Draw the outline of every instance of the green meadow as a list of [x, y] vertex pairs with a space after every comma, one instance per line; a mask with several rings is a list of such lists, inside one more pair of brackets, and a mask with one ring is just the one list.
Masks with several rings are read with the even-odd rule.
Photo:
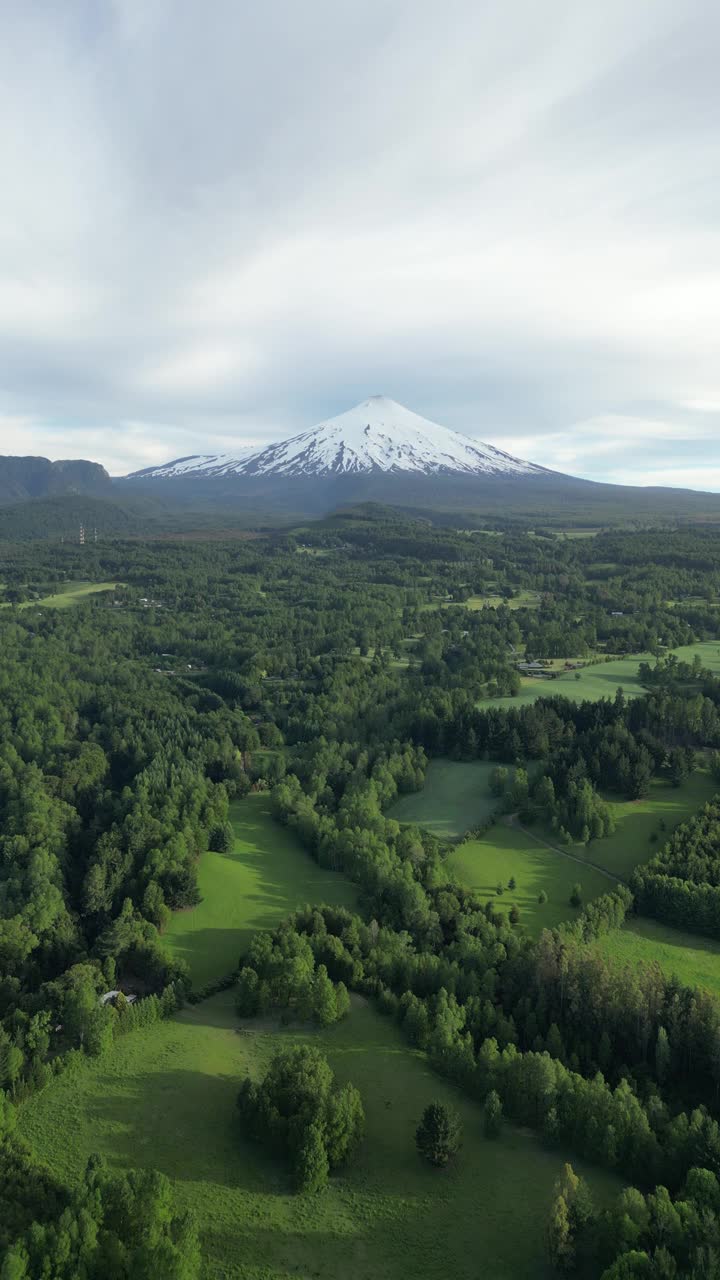
[[[22, 610], [32, 607], [68, 608], [78, 603], [89, 596], [115, 590], [117, 584], [113, 582], [69, 582], [60, 585], [56, 592], [36, 600], [23, 602], [16, 606]], [[1, 607], [10, 607], [9, 603], [5, 602]]]
[[198, 879], [202, 900], [195, 908], [174, 913], [164, 937], [171, 950], [190, 965], [191, 977], [196, 988], [233, 970], [251, 935], [259, 929], [273, 927], [294, 910], [307, 903], [340, 904], [355, 908], [356, 900], [354, 888], [341, 874], [319, 868], [291, 831], [271, 819], [268, 794], [256, 794], [232, 803], [230, 816], [235, 833], [235, 844], [229, 853], [206, 852], [200, 859]]
[[[662, 847], [677, 826], [692, 817], [719, 789], [705, 768], [697, 770], [676, 788], [659, 779], [653, 779], [647, 797], [633, 801], [619, 801], [606, 797], [617, 827], [611, 836], [593, 841], [587, 846], [576, 844], [569, 845], [567, 850], [579, 859], [597, 864], [621, 879], [629, 879], [635, 867], [648, 860]], [[550, 829], [538, 826], [532, 830], [552, 845], [557, 838]]]
[[602, 953], [632, 967], [657, 963], [667, 976], [675, 975], [684, 985], [704, 987], [720, 996], [720, 942], [671, 927], [643, 917], [629, 917], [623, 928], [606, 935], [593, 945]]
[[705, 769], [696, 771], [677, 788], [673, 787], [658, 779], [653, 780], [648, 796], [636, 801], [609, 801], [617, 828], [611, 836], [591, 843], [586, 850], [581, 846], [573, 846], [572, 851], [580, 857], [586, 856], [621, 878], [628, 879], [635, 867], [648, 860], [668, 839], [675, 827], [691, 818], [718, 790], [718, 786]]
[[[408, 1048], [394, 1025], [356, 997], [350, 1017], [325, 1033], [276, 1029], [267, 1024], [239, 1026], [229, 991], [163, 1022], [120, 1039], [102, 1059], [86, 1062], [20, 1107], [19, 1131], [40, 1157], [65, 1178], [77, 1180], [90, 1154], [100, 1151], [114, 1167], [155, 1167], [173, 1179], [179, 1198], [197, 1213], [212, 1280], [287, 1280], [291, 1276], [336, 1280], [399, 1280], [417, 1275], [429, 1280], [476, 1280], [480, 1274], [499, 1280], [534, 1280], [549, 1276], [543, 1261], [543, 1229], [555, 1181], [566, 1155], [543, 1147], [532, 1134], [507, 1127], [496, 1143], [483, 1139], [481, 1109], [431, 1072], [422, 1053]], [[260, 1074], [274, 1051], [300, 1041], [312, 1041], [326, 1052], [340, 1082], [352, 1080], [361, 1092], [366, 1114], [366, 1136], [356, 1161], [332, 1178], [330, 1188], [318, 1197], [292, 1195], [283, 1166], [242, 1138], [235, 1117], [235, 1098], [242, 1078]], [[464, 1144], [455, 1164], [440, 1172], [419, 1161], [413, 1134], [425, 1105], [434, 1099], [455, 1105], [463, 1122]], [[587, 1177], [600, 1205], [621, 1189], [618, 1180], [573, 1158], [573, 1165]]]
[[[613, 881], [594, 868], [580, 865], [574, 860], [539, 843], [523, 830], [498, 822], [482, 839], [466, 841], [452, 851], [445, 864], [450, 877], [471, 888], [482, 898], [495, 897], [497, 884], [503, 883], [504, 893], [495, 898], [499, 910], [507, 913], [514, 904], [520, 909], [520, 923], [535, 937], [545, 928], [551, 928], [577, 915], [577, 910], [570, 906], [569, 900], [574, 884], [581, 884], [583, 902], [587, 902], [612, 889]], [[547, 902], [540, 904], [537, 899], [542, 890], [547, 894]], [[510, 890], [507, 886], [511, 876], [516, 880], [516, 889]]]
[[448, 839], [457, 839], [470, 827], [485, 821], [497, 807], [498, 801], [489, 792], [489, 778], [495, 766], [494, 762], [478, 761], [464, 762], [436, 759], [429, 762], [424, 786], [421, 791], [402, 796], [387, 810], [387, 816], [400, 822], [417, 824], [430, 831], [436, 836]]
[[630, 657], [616, 658], [606, 662], [591, 664], [577, 672], [564, 672], [551, 680], [532, 677], [522, 679], [520, 692], [514, 697], [506, 696], [484, 700], [479, 704], [481, 709], [489, 706], [514, 707], [534, 703], [539, 697], [560, 695], [577, 701], [613, 698], [618, 687], [622, 687], [627, 697], [641, 696], [645, 691], [637, 678], [638, 664], [651, 655], [635, 655]]
[[471, 596], [464, 603], [466, 608], [476, 611], [486, 607], [497, 608], [504, 605], [513, 610], [524, 608], [538, 608], [540, 603], [540, 593], [531, 591], [523, 590], [509, 600], [500, 595]]
[[700, 654], [703, 666], [715, 674], [720, 674], [720, 643], [716, 640], [685, 646], [681, 646], [673, 651], [678, 657], [682, 661], [692, 664], [695, 654]]
[[[579, 701], [613, 697], [620, 686], [628, 698], [640, 696], [646, 692], [636, 676], [640, 662], [653, 660], [649, 654], [637, 654], [599, 663], [593, 663], [577, 672], [564, 672], [552, 681], [530, 677], [522, 680], [521, 690], [516, 697], [507, 696], [481, 700], [480, 707], [509, 707], [529, 704], [544, 696], [560, 695]], [[695, 653], [699, 654], [705, 667], [714, 672], [720, 672], [720, 644], [716, 641], [706, 641], [673, 650], [682, 661], [692, 663]]]

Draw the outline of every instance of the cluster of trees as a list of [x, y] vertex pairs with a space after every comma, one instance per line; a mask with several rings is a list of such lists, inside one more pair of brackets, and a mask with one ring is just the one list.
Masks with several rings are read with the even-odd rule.
[[[282, 927], [273, 934], [259, 933], [254, 936], [238, 978], [236, 993], [236, 1011], [243, 1017], [259, 1016], [273, 1009], [280, 1009], [301, 1021], [313, 1021], [325, 1028], [346, 1016], [350, 1008], [350, 1001], [346, 985], [341, 979], [335, 983], [329, 978], [327, 966], [318, 960], [307, 938], [290, 928]], [[332, 952], [331, 940], [328, 936], [327, 948]]]
[[670, 924], [714, 937], [720, 937], [720, 803], [717, 799], [707, 805], [690, 821], [678, 827], [664, 847], [648, 862], [637, 868], [632, 878], [632, 888], [636, 897], [639, 911]]
[[306, 1045], [276, 1054], [264, 1078], [257, 1085], [247, 1077], [240, 1089], [237, 1101], [243, 1135], [269, 1145], [288, 1161], [297, 1191], [317, 1192], [327, 1184], [330, 1170], [346, 1162], [355, 1151], [364, 1134], [364, 1112], [359, 1092], [351, 1083], [339, 1088], [328, 1061], [320, 1051]]
[[[506, 1113], [541, 1130], [549, 1141], [567, 1142], [587, 1158], [616, 1167], [641, 1180], [655, 1176], [677, 1186], [700, 1152], [720, 1170], [720, 1131], [712, 1114], [720, 1086], [720, 1004], [708, 993], [685, 988], [653, 966], [629, 970], [612, 964], [584, 943], [622, 920], [632, 897], [624, 887], [589, 908], [573, 926], [543, 934], [537, 944], [518, 937], [473, 898], [447, 886], [432, 895], [444, 941], [433, 949], [416, 946], [408, 933], [365, 922], [344, 909], [327, 907], [299, 912], [283, 927], [306, 938], [315, 955], [325, 957], [330, 978], [378, 997], [381, 1009], [396, 1017], [408, 1038], [427, 1052], [434, 1067], [481, 1099], [495, 1092]], [[690, 1113], [676, 1109], [680, 1099], [695, 1107]]]
[[675, 1197], [661, 1184], [646, 1194], [633, 1187], [626, 1188], [608, 1210], [597, 1210], [586, 1182], [567, 1163], [556, 1185], [546, 1228], [547, 1255], [551, 1264], [561, 1276], [579, 1274], [604, 1280], [698, 1280], [718, 1275], [717, 1244], [720, 1231], [720, 1185], [716, 1173], [701, 1167], [691, 1169]]
[[14, 1135], [14, 1111], [4, 1094], [0, 1093], [0, 1272], [5, 1280], [79, 1280], [158, 1280], [200, 1280], [201, 1256], [197, 1225], [191, 1215], [177, 1206], [170, 1182], [162, 1175], [151, 1170], [113, 1174], [99, 1157], [91, 1157], [80, 1184], [70, 1189], [35, 1161], [28, 1150]]

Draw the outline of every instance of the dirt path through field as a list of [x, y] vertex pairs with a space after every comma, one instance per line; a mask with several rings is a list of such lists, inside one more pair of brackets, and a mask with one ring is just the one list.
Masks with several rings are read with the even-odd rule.
[[512, 814], [505, 817], [506, 824], [520, 830], [531, 840], [557, 854], [574, 862], [583, 867], [590, 867], [615, 883], [628, 884], [625, 880], [593, 861], [582, 858], [539, 837], [520, 823], [517, 814]]

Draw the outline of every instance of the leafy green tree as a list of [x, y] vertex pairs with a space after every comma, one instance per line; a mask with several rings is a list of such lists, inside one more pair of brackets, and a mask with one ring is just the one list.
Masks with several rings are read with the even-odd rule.
[[234, 845], [235, 835], [232, 825], [228, 822], [216, 824], [210, 831], [208, 839], [208, 849], [220, 853], [226, 853], [231, 851]]
[[460, 1148], [462, 1140], [462, 1134], [459, 1116], [453, 1109], [441, 1103], [435, 1102], [426, 1107], [416, 1132], [416, 1144], [419, 1152], [427, 1161], [437, 1167], [445, 1167]]
[[337, 1088], [330, 1065], [320, 1051], [309, 1046], [301, 1046], [275, 1055], [263, 1080], [258, 1085], [246, 1078], [238, 1094], [238, 1107], [244, 1132], [250, 1137], [273, 1147], [288, 1159], [297, 1187], [308, 1191], [321, 1189], [327, 1180], [328, 1170], [347, 1160], [361, 1141], [364, 1130], [364, 1114], [359, 1092], [351, 1085]]
[[665, 1083], [669, 1075], [671, 1066], [671, 1051], [670, 1044], [667, 1032], [663, 1026], [660, 1026], [658, 1030], [655, 1052], [655, 1064], [656, 1076], [661, 1086]]
[[329, 1161], [322, 1126], [315, 1120], [308, 1125], [304, 1132], [299, 1148], [295, 1156], [294, 1165], [296, 1184], [298, 1190], [305, 1193], [312, 1193], [320, 1191], [327, 1185], [329, 1172]]
[[561, 1274], [568, 1274], [573, 1270], [575, 1263], [575, 1249], [568, 1207], [563, 1194], [558, 1194], [553, 1201], [546, 1229], [546, 1251], [551, 1266]]
[[574, 883], [569, 900], [570, 905], [578, 910], [582, 905], [582, 888], [580, 883]]
[[508, 769], [504, 766], [496, 766], [491, 772], [489, 780], [489, 789], [492, 795], [496, 797], [500, 797], [504, 794], [508, 784]]
[[310, 996], [310, 1005], [312, 1016], [320, 1026], [326, 1027], [332, 1025], [338, 1018], [338, 1007], [335, 989], [329, 977], [325, 965], [319, 965], [313, 978]]
[[499, 1095], [495, 1090], [491, 1090], [486, 1098], [484, 1106], [484, 1126], [485, 1136], [489, 1138], [494, 1139], [498, 1137], [501, 1131], [502, 1125], [502, 1103]]

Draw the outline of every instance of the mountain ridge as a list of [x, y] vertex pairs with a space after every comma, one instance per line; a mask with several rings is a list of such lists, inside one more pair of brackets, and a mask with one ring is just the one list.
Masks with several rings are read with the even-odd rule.
[[45, 457], [30, 455], [2, 455], [0, 459], [0, 504], [18, 503], [37, 498], [75, 494], [101, 495], [110, 493], [112, 483], [109, 474], [101, 464], [83, 459], [51, 461]]

